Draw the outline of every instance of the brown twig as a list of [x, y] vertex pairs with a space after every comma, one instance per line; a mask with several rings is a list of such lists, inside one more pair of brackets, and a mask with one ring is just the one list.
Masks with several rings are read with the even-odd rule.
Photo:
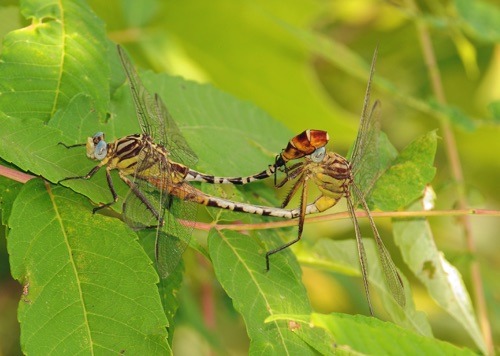
[[[440, 118], [439, 120], [441, 127], [446, 154], [449, 162], [452, 176], [458, 186], [457, 199], [459, 210], [466, 210], [468, 205], [465, 189], [464, 178], [455, 138], [449, 118]], [[442, 84], [441, 76], [436, 61], [429, 32], [425, 22], [416, 20], [418, 35], [423, 53], [425, 62], [427, 66], [434, 94], [438, 102], [443, 105], [446, 105], [446, 99]], [[492, 355], [494, 352], [490, 323], [488, 318], [482, 280], [480, 270], [479, 262], [475, 259], [471, 261], [471, 274], [473, 294], [476, 305], [478, 317], [486, 346], [488, 354]], [[465, 214], [460, 217], [460, 223], [463, 227], [467, 243], [467, 248], [470, 254], [474, 256], [476, 252], [475, 240], [472, 229], [469, 215]], [[418, 12], [417, 6], [412, 0], [411, 5], [414, 10]]]
[[31, 175], [9, 168], [4, 166], [0, 166], [0, 176], [4, 176], [15, 181], [19, 182], [24, 184], [25, 183], [31, 179], [36, 178], [36, 176]]
[[[372, 217], [401, 218], [435, 217], [450, 216], [464, 216], [469, 215], [492, 216], [496, 216], [500, 217], [500, 211], [496, 210], [476, 209], [465, 209], [461, 210], [443, 210], [395, 212], [371, 212]], [[272, 222], [255, 223], [247, 224], [241, 223], [225, 224], [194, 222], [178, 219], [182, 224], [186, 226], [194, 227], [195, 229], [207, 231], [211, 229], [223, 230], [223, 229], [239, 231], [263, 230], [297, 226], [297, 220], [288, 220]], [[351, 218], [347, 211], [338, 213], [320, 215], [306, 218], [306, 224], [336, 220], [347, 219]], [[360, 218], [368, 217], [364, 211], [357, 211], [356, 216]]]

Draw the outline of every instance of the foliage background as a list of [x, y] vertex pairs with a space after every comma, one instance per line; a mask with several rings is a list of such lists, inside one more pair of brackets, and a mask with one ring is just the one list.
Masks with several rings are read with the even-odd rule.
[[[448, 104], [459, 109], [461, 114], [452, 115], [458, 150], [464, 172], [465, 186], [471, 206], [498, 209], [499, 205], [498, 118], [492, 113], [490, 103], [500, 97], [499, 30], [482, 27], [487, 16], [498, 16], [499, 8], [482, 14], [485, 18], [468, 16], [472, 11], [457, 11], [466, 2], [425, 2], [337, 1], [295, 1], [292, 7], [287, 1], [161, 1], [150, 0], [142, 2], [122, 1], [89, 1], [91, 8], [105, 22], [108, 37], [128, 48], [137, 66], [209, 83], [237, 97], [254, 103], [290, 129], [279, 136], [289, 137], [308, 128], [326, 129], [331, 135], [330, 147], [344, 154], [354, 139], [366, 83], [366, 73], [348, 53], [355, 53], [368, 62], [377, 43], [380, 47], [375, 75], [389, 82], [375, 84], [373, 96], [383, 101], [382, 127], [397, 148], [401, 149], [415, 138], [440, 126], [435, 117], [415, 108], [410, 99], [416, 98], [429, 103], [434, 96], [419, 42], [417, 29], [421, 22], [428, 25]], [[489, 217], [471, 217], [478, 251], [475, 256], [468, 256], [463, 232], [453, 217], [430, 219], [437, 246], [461, 272], [465, 281], [469, 281], [468, 266], [471, 259], [477, 259], [481, 265], [488, 310], [495, 340], [499, 335], [498, 282], [498, 219]], [[211, 296], [203, 289], [215, 282], [213, 272], [193, 250], [186, 253], [186, 277], [176, 329], [177, 347], [205, 348], [202, 328], [192, 327], [207, 317], [201, 303]], [[351, 313], [366, 313], [364, 297], [358, 280], [340, 275], [336, 278], [306, 267], [303, 277], [314, 310], [322, 312], [341, 311]], [[216, 310], [214, 336], [227, 349], [248, 350], [245, 327], [232, 308], [230, 301], [217, 285], [211, 285]], [[15, 313], [22, 287], [10, 279], [6, 249], [2, 247], [1, 331], [3, 340], [12, 340], [11, 344], [2, 343], [6, 355], [18, 352], [15, 332], [18, 328]], [[427, 313], [436, 337], [461, 345], [475, 347], [460, 326], [434, 304], [422, 288], [414, 284], [413, 292], [417, 308]], [[437, 207], [441, 209], [456, 208], [456, 193], [444, 147], [448, 143], [440, 140], [435, 164], [438, 172], [433, 184], [438, 196]], [[30, 23], [19, 14], [19, 3], [3, 1], [0, 10], [1, 35]], [[337, 239], [352, 238], [352, 231], [348, 221], [333, 221], [306, 227], [305, 240], [335, 229]], [[212, 173], [228, 175], [251, 174], [240, 170], [250, 158], [242, 153], [243, 165], [232, 161]], [[300, 30], [312, 30], [333, 42], [333, 47], [324, 46], [304, 35]], [[380, 218], [377, 222], [382, 236], [391, 236], [389, 220]], [[282, 139], [271, 143], [269, 149], [277, 152], [283, 145]], [[390, 248], [397, 265], [402, 266], [395, 248]], [[200, 153], [200, 169], [208, 170]], [[197, 152], [203, 152], [207, 144], [199, 144]], [[207, 235], [200, 231], [197, 236], [202, 242]], [[386, 238], [386, 244], [391, 247], [391, 240]]]

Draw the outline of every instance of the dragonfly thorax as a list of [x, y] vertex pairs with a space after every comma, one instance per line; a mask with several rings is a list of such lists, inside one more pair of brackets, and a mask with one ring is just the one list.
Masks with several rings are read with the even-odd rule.
[[310, 173], [313, 180], [323, 195], [337, 200], [349, 193], [349, 186], [353, 180], [352, 179], [352, 173], [349, 161], [345, 158], [338, 154], [333, 152], [327, 152], [323, 160], [310, 168], [311, 172]]

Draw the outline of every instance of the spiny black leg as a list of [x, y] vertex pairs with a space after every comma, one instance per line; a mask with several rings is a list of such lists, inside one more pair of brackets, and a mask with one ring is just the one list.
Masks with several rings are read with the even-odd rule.
[[58, 142], [58, 145], [61, 145], [68, 149], [70, 148], [86, 146], [86, 143], [70, 145], [66, 145], [66, 144], [62, 142]]
[[111, 192], [113, 197], [113, 201], [102, 205], [93, 209], [93, 214], [102, 209], [110, 206], [116, 203], [118, 199], [118, 196], [114, 188], [111, 175], [109, 169], [106, 169], [106, 175], [108, 186]]
[[91, 178], [102, 166], [102, 165], [98, 164], [100, 165], [95, 166], [87, 175], [83, 176], [79, 176], [69, 177], [62, 179], [57, 182], [57, 184], [59, 184], [64, 181], [71, 180], [76, 180], [80, 179], [87, 180]]
[[[134, 183], [129, 179], [123, 175], [120, 174], [120, 178], [128, 185], [131, 190], [136, 196], [146, 207], [153, 215], [158, 221], [159, 222], [159, 226], [163, 226], [164, 224], [164, 219], [147, 198], [138, 188], [136, 184]], [[157, 226], [149, 226], [146, 228], [159, 227]]]
[[269, 257], [274, 254], [283, 250], [298, 242], [301, 238], [302, 233], [304, 224], [306, 207], [307, 207], [307, 179], [304, 179], [302, 192], [300, 204], [300, 211], [298, 229], [298, 234], [297, 238], [279, 247], [269, 251], [266, 254], [266, 271], [270, 271], [270, 261]]

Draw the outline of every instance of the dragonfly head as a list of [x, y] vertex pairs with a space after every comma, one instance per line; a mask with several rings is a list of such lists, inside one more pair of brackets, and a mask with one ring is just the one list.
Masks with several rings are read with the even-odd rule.
[[88, 137], [86, 147], [87, 155], [90, 159], [97, 160], [101, 160], [105, 158], [107, 154], [107, 144], [104, 139], [104, 132], [97, 132], [93, 137]]
[[316, 163], [322, 162], [324, 158], [326, 153], [326, 149], [325, 147], [321, 147], [317, 149], [312, 153], [309, 156], [312, 161]]

